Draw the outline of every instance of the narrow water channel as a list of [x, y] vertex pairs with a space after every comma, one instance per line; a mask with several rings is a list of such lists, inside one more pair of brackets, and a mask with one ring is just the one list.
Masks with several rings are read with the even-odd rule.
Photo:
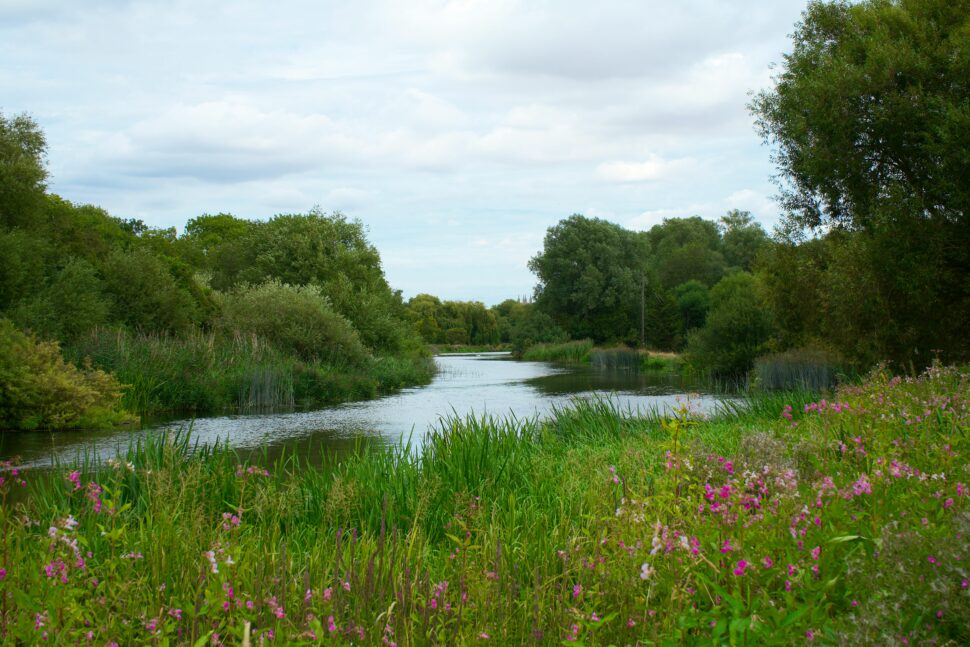
[[[125, 449], [134, 437], [155, 431], [190, 427], [193, 440], [207, 444], [227, 442], [238, 450], [266, 452], [270, 459], [284, 452], [310, 456], [336, 456], [361, 444], [394, 445], [408, 439], [419, 445], [428, 431], [440, 423], [443, 417], [487, 414], [498, 417], [513, 415], [519, 418], [548, 415], [554, 408], [568, 405], [574, 398], [610, 397], [622, 410], [647, 412], [675, 408], [688, 391], [676, 377], [596, 371], [588, 367], [568, 367], [542, 362], [513, 361], [503, 354], [488, 353], [437, 356], [438, 373], [432, 383], [374, 400], [344, 404], [317, 410], [249, 415], [233, 415], [161, 421], [137, 430], [0, 433], [0, 459], [18, 456], [24, 464], [35, 466], [49, 465], [53, 460], [69, 461], [82, 454], [107, 458]], [[702, 410], [711, 410], [719, 400], [715, 395], [694, 394], [690, 399]]]

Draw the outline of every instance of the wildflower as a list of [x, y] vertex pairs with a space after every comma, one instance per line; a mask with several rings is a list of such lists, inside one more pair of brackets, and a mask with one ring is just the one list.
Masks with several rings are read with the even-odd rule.
[[743, 576], [747, 567], [749, 563], [742, 559], [738, 561], [736, 567], [732, 573], [736, 576]]
[[592, 612], [590, 617], [591, 621], [596, 622], [600, 621], [600, 617], [594, 612]]
[[770, 557], [767, 556], [763, 558], [763, 565], [765, 569], [769, 569], [773, 567], [774, 562], [773, 561]]
[[173, 608], [168, 611], [168, 615], [178, 621], [182, 619], [183, 612], [181, 608]]
[[329, 633], [333, 633], [338, 630], [333, 615], [329, 615], [327, 621], [328, 623], [327, 628]]
[[730, 539], [725, 539], [720, 550], [722, 554], [726, 554], [732, 551], [733, 549], [731, 544]]
[[273, 612], [275, 616], [279, 619], [284, 619], [286, 615], [284, 610], [282, 606], [279, 606], [275, 608]]
[[484, 631], [483, 631], [479, 634], [479, 638], [483, 640], [488, 640], [490, 639], [490, 635]]
[[815, 636], [813, 631], [811, 629], [807, 629], [805, 633], [806, 637], [809, 641], [813, 641]]
[[943, 503], [943, 507], [944, 509], [948, 509], [953, 506], [955, 500], [951, 497], [946, 499]]
[[323, 597], [323, 601], [330, 601], [332, 596], [332, 588], [330, 587], [326, 587], [322, 593]]
[[80, 490], [81, 486], [80, 471], [75, 470], [70, 472], [67, 478], [74, 486], [74, 491]]
[[572, 594], [574, 599], [578, 598], [582, 593], [583, 589], [582, 585], [580, 584], [576, 584], [573, 588]]
[[643, 580], [647, 580], [653, 575], [655, 571], [650, 565], [650, 564], [645, 562], [641, 566], [640, 578]]
[[0, 568], [0, 581], [3, 581], [6, 577], [7, 573], [6, 569], [2, 568]]
[[626, 624], [627, 628], [632, 628], [636, 626], [636, 624], [635, 620], [631, 617], [632, 618], [629, 618]]
[[812, 559], [817, 561], [819, 559], [821, 550], [820, 546], [817, 546], [811, 550], [811, 555]]

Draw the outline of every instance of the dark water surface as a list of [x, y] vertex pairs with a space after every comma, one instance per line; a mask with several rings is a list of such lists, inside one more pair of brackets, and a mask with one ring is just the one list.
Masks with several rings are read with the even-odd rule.
[[[74, 432], [21, 432], [0, 434], [0, 458], [19, 456], [25, 464], [39, 466], [50, 464], [52, 460], [69, 461], [82, 454], [107, 458], [126, 448], [133, 438], [153, 431], [191, 427], [192, 439], [201, 443], [227, 442], [239, 450], [265, 453], [270, 460], [284, 452], [325, 459], [351, 450], [358, 444], [395, 445], [409, 438], [413, 444], [420, 444], [428, 431], [444, 417], [487, 414], [499, 417], [513, 415], [519, 418], [548, 415], [554, 407], [567, 405], [575, 398], [610, 397], [621, 409], [646, 412], [674, 408], [688, 391], [677, 377], [596, 371], [588, 367], [566, 367], [543, 362], [512, 361], [504, 354], [486, 353], [437, 356], [439, 372], [431, 384], [374, 400], [344, 404], [318, 410], [171, 420], [151, 423], [141, 430], [82, 431]], [[702, 410], [712, 410], [718, 401], [718, 396], [693, 394], [690, 400]]]

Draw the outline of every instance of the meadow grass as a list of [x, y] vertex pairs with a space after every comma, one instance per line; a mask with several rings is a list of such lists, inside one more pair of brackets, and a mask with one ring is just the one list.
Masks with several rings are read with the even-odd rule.
[[[966, 644], [970, 639], [968, 449], [970, 370], [934, 367], [916, 379], [876, 374], [823, 399], [805, 392], [752, 396], [704, 420], [686, 403], [678, 410], [633, 415], [607, 400], [579, 401], [544, 420], [482, 417], [443, 420], [427, 437], [391, 450], [364, 448], [326, 469], [314, 469], [307, 457], [290, 456], [270, 465], [247, 464], [225, 447], [196, 447], [187, 433], [148, 437], [108, 464], [84, 460], [33, 476], [4, 464], [1, 483], [3, 548], [0, 581], [0, 642], [17, 644], [53, 640], [66, 644], [370, 644], [374, 645], [569, 644]], [[27, 479], [16, 506], [7, 495]]]
[[197, 331], [178, 336], [132, 334], [122, 330], [98, 329], [65, 349], [65, 355], [79, 362], [89, 359], [95, 367], [111, 372], [126, 386], [121, 404], [126, 410], [143, 414], [166, 412], [212, 412], [228, 410], [251, 412], [311, 406], [369, 398], [407, 386], [428, 383], [434, 372], [433, 362], [427, 358], [397, 357], [376, 357], [361, 366], [326, 362], [308, 362], [281, 351], [254, 335], [233, 337]]

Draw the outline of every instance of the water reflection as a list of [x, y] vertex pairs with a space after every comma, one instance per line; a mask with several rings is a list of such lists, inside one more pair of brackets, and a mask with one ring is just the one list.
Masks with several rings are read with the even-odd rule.
[[[286, 453], [308, 458], [315, 463], [342, 455], [361, 445], [394, 445], [409, 437], [412, 443], [420, 444], [429, 430], [445, 416], [475, 414], [510, 415], [522, 418], [547, 415], [554, 407], [567, 405], [573, 398], [610, 396], [623, 410], [648, 411], [676, 407], [677, 397], [690, 390], [673, 377], [598, 372], [588, 368], [569, 368], [542, 362], [511, 361], [504, 354], [444, 355], [436, 359], [440, 371], [430, 385], [407, 390], [376, 400], [346, 404], [313, 411], [212, 417], [164, 421], [139, 431], [118, 431], [45, 433], [25, 432], [0, 434], [0, 457], [20, 456], [27, 464], [48, 465], [54, 457], [65, 462], [84, 452], [106, 458], [125, 448], [132, 439], [148, 431], [192, 426], [192, 438], [201, 443], [227, 442], [243, 452], [271, 460]], [[710, 409], [718, 402], [716, 396], [704, 395], [694, 399], [701, 410]]]

